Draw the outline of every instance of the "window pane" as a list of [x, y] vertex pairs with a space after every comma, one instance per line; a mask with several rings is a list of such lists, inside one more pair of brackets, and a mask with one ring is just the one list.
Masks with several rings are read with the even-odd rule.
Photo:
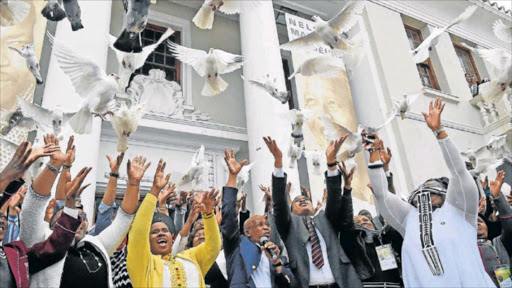
[[162, 54], [158, 53], [153, 53], [155, 54], [154, 61], [155, 63], [164, 64], [165, 64], [164, 61], [164, 56]]

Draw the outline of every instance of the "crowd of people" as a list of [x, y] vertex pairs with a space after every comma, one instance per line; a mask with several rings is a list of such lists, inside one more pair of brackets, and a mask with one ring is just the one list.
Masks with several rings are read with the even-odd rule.
[[[443, 102], [436, 98], [424, 115], [426, 123], [437, 139], [446, 165], [451, 173], [446, 177], [429, 179], [411, 192], [407, 201], [398, 196], [408, 194], [395, 189], [389, 165], [393, 155], [376, 133], [362, 132], [370, 177], [378, 214], [374, 217], [366, 209], [354, 214], [351, 183], [356, 170], [337, 162], [337, 155], [347, 136], [330, 142], [326, 150], [325, 201], [315, 206], [307, 188], [295, 199], [290, 199], [290, 185], [283, 167], [283, 155], [275, 140], [265, 136], [264, 141], [274, 159], [274, 167], [268, 167], [272, 187], [260, 186], [265, 198], [265, 214], [253, 215], [247, 210], [245, 196], [238, 197], [237, 176], [248, 160], [237, 161], [234, 151], [226, 149], [224, 158], [229, 171], [228, 181], [221, 191], [178, 191], [166, 171], [166, 162], [162, 159], [158, 162], [152, 186], [139, 207], [140, 183], [150, 164], [144, 156], [126, 160], [127, 186], [119, 209], [115, 203], [118, 179], [125, 154], [107, 158], [110, 168], [110, 179], [97, 212], [94, 226], [90, 224], [79, 199], [85, 188], [84, 181], [91, 167], [77, 167], [78, 172], [73, 179], [72, 172], [76, 150], [73, 137], [69, 139], [65, 152], [61, 150], [59, 139], [52, 135], [45, 135], [43, 147], [32, 147], [29, 142], [21, 143], [9, 163], [0, 174], [1, 207], [0, 222], [0, 287], [333, 287], [511, 287], [510, 267], [512, 251], [512, 197], [501, 192], [506, 173], [499, 171], [495, 180], [478, 182], [469, 172], [459, 150], [442, 125]], [[27, 186], [22, 178], [28, 168], [40, 157], [50, 158], [44, 170]], [[478, 185], [482, 185], [486, 195], [479, 195]]]

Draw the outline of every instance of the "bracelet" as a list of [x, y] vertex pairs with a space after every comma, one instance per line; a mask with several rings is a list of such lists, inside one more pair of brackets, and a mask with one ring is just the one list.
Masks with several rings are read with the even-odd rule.
[[327, 166], [330, 167], [336, 167], [339, 163], [340, 162], [336, 161], [333, 163], [328, 163]]
[[275, 264], [272, 264], [272, 266], [276, 268], [280, 266], [282, 266], [282, 262], [280, 260], [279, 263]]
[[212, 217], [213, 217], [214, 213], [212, 212], [204, 214], [202, 216], [203, 219], [208, 219]]
[[379, 148], [371, 148], [367, 150], [370, 152], [368, 153], [372, 153], [375, 152], [382, 150]]
[[62, 165], [62, 169], [71, 169], [72, 167], [72, 165], [68, 165], [64, 164]]
[[157, 209], [163, 211], [168, 210], [168, 208], [166, 207], [157, 207]]
[[115, 173], [111, 172], [110, 175], [112, 177], [119, 178], [119, 174], [117, 173]]
[[445, 132], [444, 126], [443, 128], [439, 129], [440, 130], [433, 131], [434, 134], [437, 138], [441, 133]]
[[49, 163], [48, 162], [47, 166], [50, 170], [52, 172], [57, 175], [60, 174], [60, 170], [56, 168]]

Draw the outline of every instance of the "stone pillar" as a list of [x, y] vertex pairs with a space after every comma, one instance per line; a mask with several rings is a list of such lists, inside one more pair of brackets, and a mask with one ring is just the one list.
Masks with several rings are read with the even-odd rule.
[[[297, 185], [299, 181], [297, 169], [288, 169], [287, 152], [291, 136], [291, 124], [286, 118], [279, 116], [288, 112], [288, 105], [281, 103], [245, 81], [244, 88], [250, 162], [257, 162], [251, 172], [251, 178], [253, 195], [249, 195], [255, 213], [262, 213], [264, 205], [256, 202], [262, 197], [258, 185], [270, 185], [273, 168], [273, 157], [269, 152], [262, 139], [263, 136], [270, 136], [275, 139], [283, 152], [284, 158], [284, 168], [288, 176], [288, 180]], [[243, 74], [246, 79], [263, 80], [267, 73], [277, 80], [277, 87], [282, 91], [286, 90], [278, 37], [273, 8], [272, 1], [262, 1], [261, 5], [259, 5], [249, 13], [240, 14], [241, 47], [246, 61], [243, 67]]]
[[[107, 38], [110, 28], [112, 1], [80, 1], [82, 25], [86, 28], [72, 32], [69, 21], [65, 20], [59, 22], [54, 36], [79, 54], [94, 60], [102, 69], [106, 69], [108, 48], [107, 43]], [[92, 184], [80, 195], [91, 226], [94, 218], [94, 201], [97, 175], [98, 157], [101, 129], [101, 121], [97, 117], [93, 122], [92, 134], [86, 135], [75, 135], [76, 157], [72, 170], [72, 178], [76, 175], [83, 166], [94, 167], [84, 182]], [[70, 79], [61, 69], [55, 57], [52, 55], [49, 66], [47, 80], [42, 103], [43, 107], [53, 109], [56, 105], [60, 105], [64, 111], [77, 111], [83, 99], [76, 93]], [[67, 139], [63, 139], [61, 145], [62, 150], [66, 148]], [[106, 165], [108, 163], [100, 163]]]

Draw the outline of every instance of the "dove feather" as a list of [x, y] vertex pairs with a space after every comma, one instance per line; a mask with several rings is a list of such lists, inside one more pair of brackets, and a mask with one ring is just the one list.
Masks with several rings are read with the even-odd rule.
[[322, 38], [320, 34], [319, 34], [315, 31], [312, 32], [302, 37], [293, 40], [287, 43], [281, 45], [280, 48], [284, 50], [310, 50], [318, 47], [322, 47], [324, 46]]
[[217, 61], [217, 65], [218, 71], [221, 74], [226, 74], [234, 71], [242, 67], [242, 66], [244, 62], [244, 57], [240, 55], [233, 54], [217, 49], [213, 49], [213, 53], [215, 56]]
[[167, 43], [170, 50], [176, 58], [182, 62], [192, 66], [198, 74], [203, 77], [207, 74], [206, 67], [206, 60], [208, 55], [205, 51], [186, 47], [179, 45], [168, 40]]
[[328, 21], [329, 25], [340, 34], [349, 31], [357, 22], [359, 18], [363, 12], [365, 5], [365, 1], [349, 1], [336, 17]]
[[228, 0], [224, 0], [223, 2], [224, 4], [218, 10], [222, 12], [229, 15], [240, 13], [248, 12], [248, 11], [252, 10], [262, 3], [259, 2], [261, 1], [253, 1], [255, 0], [250, 1]]
[[512, 26], [509, 26], [503, 23], [504, 22], [500, 19], [493, 23], [493, 30], [496, 37], [501, 40], [505, 42], [511, 43], [512, 41]]
[[474, 5], [467, 7], [459, 16], [448, 25], [444, 28], [444, 30], [448, 29], [453, 26], [462, 22], [470, 18], [475, 12], [478, 8], [478, 6]]
[[36, 122], [46, 126], [52, 126], [52, 116], [53, 116], [51, 111], [45, 108], [28, 102], [18, 97], [18, 102], [20, 106], [22, 112], [24, 116], [30, 118]]

